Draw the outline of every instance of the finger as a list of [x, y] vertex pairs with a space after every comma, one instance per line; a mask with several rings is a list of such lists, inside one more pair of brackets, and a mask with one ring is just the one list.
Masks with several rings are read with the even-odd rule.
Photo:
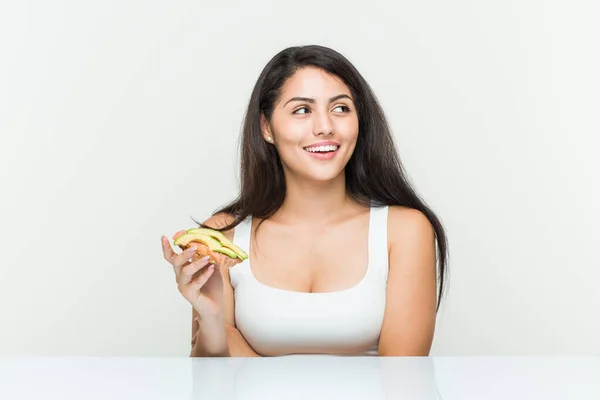
[[193, 279], [194, 275], [200, 270], [208, 265], [209, 265], [209, 256], [205, 256], [201, 258], [181, 268], [181, 269], [177, 276], [177, 280], [179, 284], [184, 285], [190, 283]]
[[193, 347], [194, 347], [197, 341], [198, 337], [198, 331], [196, 331], [196, 333], [192, 336], [191, 345]]
[[193, 320], [193, 324], [192, 328], [194, 333], [193, 332], [192, 339], [192, 343], [191, 341], [192, 346], [194, 346], [196, 341], [199, 329], [199, 320], [197, 315]]
[[196, 276], [194, 276], [193, 280], [186, 285], [181, 284], [183, 283], [178, 283], [178, 288], [181, 293], [194, 293], [196, 297], [200, 297], [202, 288], [210, 278], [213, 274], [215, 269], [214, 265], [210, 264], [207, 268], [203, 270]]
[[176, 254], [172, 262], [173, 267], [175, 268], [176, 274], [180, 273], [182, 267], [195, 255], [197, 250], [196, 246], [193, 245], [188, 248], [179, 254]]
[[215, 270], [215, 265], [211, 264], [210, 264], [208, 268], [203, 271], [200, 275], [191, 282], [196, 288], [198, 291], [203, 287], [213, 274]]
[[161, 241], [163, 253], [165, 260], [171, 263], [176, 254], [173, 250], [168, 239], [163, 235], [161, 238]]
[[[193, 276], [192, 280], [185, 285], [191, 286], [195, 290], [199, 292], [206, 283], [214, 273], [215, 267], [213, 264], [209, 264], [209, 266], [199, 273]], [[182, 283], [179, 283], [179, 286], [182, 286]]]

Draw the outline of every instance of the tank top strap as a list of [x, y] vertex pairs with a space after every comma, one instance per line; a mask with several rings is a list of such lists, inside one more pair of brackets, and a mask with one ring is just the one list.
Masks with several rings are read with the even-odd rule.
[[369, 268], [377, 275], [382, 278], [387, 282], [389, 258], [388, 253], [388, 217], [389, 205], [377, 207], [371, 205], [370, 214], [369, 237]]
[[[250, 254], [250, 237], [251, 233], [252, 217], [249, 216], [234, 228], [233, 238], [232, 242], [241, 248], [248, 254]], [[246, 260], [229, 269], [230, 281], [234, 289], [236, 288], [241, 279], [251, 277], [251, 272], [248, 260]]]

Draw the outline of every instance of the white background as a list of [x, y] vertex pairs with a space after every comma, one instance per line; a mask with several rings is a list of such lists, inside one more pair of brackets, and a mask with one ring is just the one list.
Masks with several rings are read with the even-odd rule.
[[330, 46], [348, 56], [374, 88], [389, 118], [405, 166], [417, 188], [443, 220], [450, 240], [451, 272], [448, 296], [440, 313], [432, 355], [600, 354], [600, 259], [598, 255], [600, 211], [599, 150], [598, 6], [572, 1], [436, 1], [301, 2], [105, 1], [3, 1], [0, 6], [0, 225], [0, 355], [110, 355], [185, 356], [189, 354], [192, 310], [177, 291], [171, 267], [162, 259], [159, 237], [193, 225], [190, 216], [200, 220], [236, 196], [238, 136], [250, 92], [262, 68], [275, 53], [290, 45], [317, 43]]

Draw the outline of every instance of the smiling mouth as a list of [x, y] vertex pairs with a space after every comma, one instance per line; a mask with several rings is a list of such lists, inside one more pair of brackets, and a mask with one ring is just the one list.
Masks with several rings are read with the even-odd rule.
[[321, 146], [314, 146], [304, 147], [304, 150], [310, 153], [321, 154], [334, 152], [338, 150], [340, 146], [336, 145], [325, 145]]

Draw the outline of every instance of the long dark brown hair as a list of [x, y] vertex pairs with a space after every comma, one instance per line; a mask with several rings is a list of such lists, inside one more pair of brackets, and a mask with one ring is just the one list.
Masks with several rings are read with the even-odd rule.
[[213, 215], [220, 213], [230, 214], [234, 219], [232, 223], [218, 229], [224, 231], [232, 229], [249, 216], [264, 220], [273, 215], [283, 203], [286, 191], [283, 168], [275, 146], [266, 143], [261, 133], [261, 114], [270, 122], [275, 103], [278, 99], [282, 85], [299, 69], [305, 67], [318, 67], [340, 78], [349, 88], [354, 99], [359, 123], [359, 132], [355, 149], [345, 169], [346, 189], [350, 198], [358, 204], [365, 206], [399, 205], [419, 210], [429, 219], [436, 233], [439, 266], [438, 279], [439, 284], [437, 310], [442, 300], [447, 273], [447, 239], [440, 220], [418, 195], [409, 182], [396, 150], [395, 143], [383, 111], [373, 91], [360, 73], [343, 55], [329, 48], [317, 45], [290, 47], [281, 51], [270, 60], [261, 73], [255, 85], [245, 114], [241, 136], [241, 162], [239, 195], [233, 202], [215, 211]]

